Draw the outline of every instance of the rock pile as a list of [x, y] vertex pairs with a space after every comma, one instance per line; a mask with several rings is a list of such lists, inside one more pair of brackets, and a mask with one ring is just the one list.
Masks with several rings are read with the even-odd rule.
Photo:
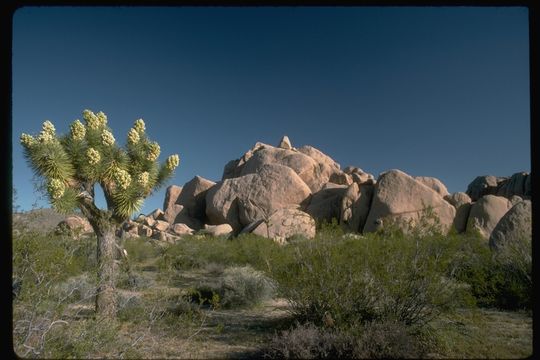
[[[413, 177], [399, 170], [390, 170], [380, 174], [377, 178], [357, 167], [349, 166], [342, 170], [336, 161], [312, 146], [293, 147], [289, 138], [285, 135], [276, 146], [258, 142], [241, 157], [225, 164], [221, 181], [215, 182], [197, 176], [182, 186], [172, 185], [167, 189], [163, 207], [126, 223], [122, 232], [123, 236], [145, 236], [172, 242], [187, 234], [204, 233], [220, 236], [237, 235], [241, 233], [254, 233], [283, 242], [295, 235], [314, 237], [316, 221], [336, 219], [346, 231], [361, 233], [376, 231], [389, 223], [413, 225], [429, 211], [438, 218], [441, 228], [447, 232], [452, 226], [459, 232], [475, 230], [488, 240], [496, 229], [492, 242], [496, 244], [511, 236], [506, 233], [519, 233], [521, 215], [504, 215], [530, 212], [530, 206], [523, 206], [522, 201], [531, 197], [531, 174], [518, 172], [510, 177], [480, 176], [472, 181], [466, 191], [450, 194], [444, 184], [436, 178], [420, 176]], [[506, 223], [498, 225], [502, 217]]]

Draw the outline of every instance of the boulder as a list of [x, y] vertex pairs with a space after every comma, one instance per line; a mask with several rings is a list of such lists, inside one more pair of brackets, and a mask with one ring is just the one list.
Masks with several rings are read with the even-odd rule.
[[151, 237], [153, 232], [152, 228], [146, 225], [142, 224], [138, 226], [138, 235], [141, 236], [147, 237]]
[[466, 193], [469, 195], [472, 201], [476, 201], [482, 197], [486, 195], [493, 195], [497, 193], [499, 185], [505, 182], [508, 178], [501, 177], [497, 177], [489, 175], [483, 176], [478, 176], [468, 185]]
[[347, 185], [347, 186], [353, 183], [353, 181], [352, 176], [343, 172], [336, 172], [331, 174], [329, 178], [329, 182], [332, 183], [342, 185]]
[[313, 238], [315, 235], [315, 220], [308, 214], [298, 209], [286, 208], [278, 210], [271, 215], [268, 221], [257, 221], [247, 226], [247, 228], [242, 232], [250, 232], [257, 235], [270, 238], [281, 244], [285, 243], [289, 238], [295, 235], [305, 236], [307, 238]]
[[128, 238], [139, 237], [139, 233], [138, 228], [139, 224], [138, 223], [134, 221], [128, 220], [122, 226], [119, 232], [118, 236], [121, 238]]
[[293, 148], [289, 139], [287, 135], [283, 136], [283, 137], [278, 145], [278, 147], [284, 149], [288, 150], [292, 150]]
[[73, 215], [67, 217], [63, 220], [59, 222], [55, 229], [55, 232], [60, 233], [65, 233], [78, 238], [83, 235], [90, 234], [94, 232], [92, 226], [86, 218], [77, 215]]
[[176, 222], [177, 215], [181, 213], [185, 206], [177, 204], [173, 204], [169, 206], [168, 207], [163, 216], [163, 220], [172, 223], [178, 222], [177, 220]]
[[178, 239], [179, 241], [180, 237], [166, 232], [164, 231], [160, 231], [156, 229], [153, 233], [151, 237], [153, 239], [154, 239], [174, 244]]
[[164, 217], [164, 213], [160, 208], [156, 209], [146, 216], [147, 218], [151, 218], [155, 220], [163, 219]]
[[438, 179], [433, 177], [417, 176], [418, 177], [414, 177], [414, 179], [429, 187], [435, 191], [441, 196], [443, 197], [447, 195], [449, 195], [449, 193], [445, 185]]
[[466, 231], [467, 221], [469, 216], [471, 205], [472, 200], [466, 193], [462, 192], [457, 192], [444, 196], [444, 200], [445, 200], [453, 206], [455, 207], [456, 211], [455, 217], [453, 221], [453, 227], [455, 228], [456, 232], [461, 233]]
[[529, 177], [529, 173], [525, 172], [520, 172], [514, 174], [507, 180], [502, 183], [498, 189], [496, 194], [499, 196], [503, 196], [507, 198], [511, 198], [514, 194], [521, 197], [530, 196], [530, 189], [526, 189], [526, 184]]
[[489, 244], [492, 249], [499, 251], [506, 247], [522, 244], [530, 245], [532, 237], [532, 205], [530, 200], [525, 200], [513, 206], [499, 221], [493, 230], [489, 239]]
[[222, 178], [222, 180], [238, 177], [242, 175], [241, 172], [245, 163], [258, 151], [267, 148], [274, 148], [273, 146], [259, 142], [258, 142], [239, 159], [229, 161], [225, 166]]
[[[425, 211], [428, 207], [432, 208], [433, 212], [439, 219], [442, 228], [446, 230], [450, 228], [455, 216], [455, 208], [447, 202], [435, 191], [400, 170], [390, 170], [380, 175], [375, 186], [372, 203], [364, 228], [364, 232], [371, 232], [376, 231], [386, 219], [391, 222], [397, 221], [399, 226], [400, 223], [404, 225], [410, 221], [415, 222], [424, 215]], [[401, 226], [405, 230], [407, 226]]]
[[172, 206], [177, 203], [177, 200], [182, 191], [182, 187], [176, 185], [172, 185], [168, 187], [167, 187], [164, 201], [163, 208], [164, 213], [167, 213], [168, 209]]
[[233, 229], [229, 224], [211, 225], [205, 224], [203, 229], [199, 232], [206, 234], [208, 234], [214, 236], [228, 236], [232, 234], [233, 233]]
[[205, 200], [206, 192], [217, 183], [203, 178], [199, 176], [196, 176], [184, 185], [176, 203], [183, 206], [182, 211], [185, 211], [185, 215], [204, 222], [206, 216], [205, 212], [206, 204]]
[[449, 194], [445, 196], [444, 197], [444, 201], [445, 200], [455, 207], [457, 210], [461, 205], [465, 204], [469, 204], [473, 201], [471, 199], [466, 193], [462, 192], [457, 192], [455, 193]]
[[359, 184], [359, 185], [364, 184], [374, 184], [375, 182], [375, 178], [374, 180], [373, 175], [366, 173], [357, 173], [355, 172], [351, 174], [352, 181]]
[[230, 224], [236, 232], [256, 220], [264, 219], [277, 210], [286, 207], [303, 205], [310, 194], [310, 189], [292, 169], [286, 166], [271, 164], [264, 164], [257, 173], [245, 175], [237, 178], [226, 179], [209, 189], [206, 195], [206, 214], [210, 224]]
[[462, 233], [466, 231], [468, 218], [469, 218], [470, 212], [472, 206], [470, 202], [468, 203], [463, 203], [456, 208], [456, 214], [453, 223], [453, 225], [457, 233]]
[[[357, 197], [353, 200], [352, 206], [345, 202], [346, 196], [344, 198], [344, 203], [342, 203], [342, 211], [343, 220], [346, 220], [348, 216], [353, 216], [347, 221], [347, 225], [343, 222], [345, 226], [345, 230], [356, 232], [362, 232], [368, 216], [374, 192], [374, 185], [368, 182], [357, 186], [360, 187], [359, 188]], [[345, 215], [347, 206], [351, 206], [351, 211], [350, 215]]]
[[509, 199], [510, 203], [511, 201], [511, 206], [513, 206], [520, 202], [524, 200], [523, 198], [517, 195], [512, 195]]
[[478, 230], [484, 239], [489, 239], [491, 233], [499, 221], [510, 208], [512, 203], [507, 199], [505, 197], [492, 195], [485, 195], [477, 201], [472, 204], [472, 205], [467, 223], [466, 231], [471, 231]]
[[191, 228], [185, 224], [179, 223], [175, 224], [173, 224], [170, 229], [171, 229], [172, 232], [177, 235], [191, 235], [194, 233], [194, 229]]
[[288, 149], [284, 144], [285, 148], [273, 146], [257, 142], [255, 146], [244, 154], [240, 159], [229, 162], [225, 167], [223, 176], [223, 180], [257, 173], [263, 165], [274, 164], [286, 166], [295, 171], [298, 175], [308, 186], [312, 192], [316, 192], [320, 190], [324, 184], [328, 182], [332, 173], [340, 173], [339, 165], [329, 157], [318, 150], [310, 146], [303, 146], [297, 150], [293, 148]]
[[341, 199], [340, 208], [340, 212], [339, 221], [341, 226], [347, 231], [351, 231], [356, 232], [359, 226], [357, 219], [354, 219], [353, 214], [353, 206], [360, 195], [359, 186], [356, 182], [350, 185], [346, 190], [344, 194]]
[[153, 228], [159, 231], [164, 231], [168, 230], [168, 229], [170, 225], [168, 222], [161, 220], [156, 220], [156, 221], [153, 226]]
[[145, 217], [144, 221], [143, 219], [143, 224], [149, 227], [153, 227], [155, 225], [156, 221], [153, 217], [149, 216], [147, 217]]
[[331, 183], [327, 183], [324, 188], [312, 195], [310, 202], [305, 211], [307, 213], [317, 220], [322, 220], [331, 221], [333, 218], [340, 219], [340, 214], [341, 200], [347, 189], [347, 185], [339, 185]]

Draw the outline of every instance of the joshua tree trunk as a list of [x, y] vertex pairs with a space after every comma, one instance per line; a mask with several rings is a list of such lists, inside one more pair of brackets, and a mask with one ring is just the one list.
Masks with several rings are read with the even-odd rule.
[[105, 224], [98, 229], [95, 229], [97, 237], [97, 254], [98, 276], [98, 284], [96, 300], [96, 313], [101, 316], [113, 319], [116, 315], [116, 296], [115, 285], [117, 270], [115, 258], [116, 247], [115, 246], [115, 227], [109, 224]]
[[117, 272], [117, 265], [115, 260], [116, 248], [115, 230], [116, 230], [115, 222], [112, 221], [110, 212], [98, 209], [92, 201], [81, 203], [80, 208], [89, 221], [92, 226], [97, 238], [97, 266], [98, 284], [96, 298], [96, 312], [98, 316], [109, 318], [114, 318], [116, 315], [116, 297], [115, 284]]

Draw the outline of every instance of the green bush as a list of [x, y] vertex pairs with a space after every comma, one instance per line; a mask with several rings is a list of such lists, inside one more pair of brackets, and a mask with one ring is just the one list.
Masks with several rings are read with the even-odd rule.
[[274, 293], [275, 285], [272, 280], [265, 276], [262, 272], [255, 270], [249, 265], [244, 267], [231, 267], [224, 270], [222, 275], [213, 282], [203, 283], [191, 292], [189, 296], [190, 300], [203, 304], [210, 304], [215, 307], [234, 308], [252, 306], [257, 304], [272, 297]]
[[195, 269], [203, 268], [211, 263], [220, 264], [228, 266], [241, 266], [249, 264], [258, 269], [265, 267], [267, 262], [280, 247], [273, 240], [251, 234], [243, 234], [235, 238], [231, 239], [208, 237], [198, 238], [194, 236], [187, 236], [183, 238], [175, 244], [167, 247], [163, 250], [163, 254], [158, 263], [159, 268], [164, 271], [171, 271]]
[[459, 251], [460, 256], [456, 257], [454, 266], [455, 270], [453, 276], [458, 280], [468, 284], [477, 305], [481, 307], [495, 307], [505, 309], [532, 309], [532, 273], [531, 248], [521, 248], [514, 252], [495, 252], [490, 249], [486, 241], [478, 236], [466, 235]]
[[461, 304], [461, 300], [465, 300], [465, 289], [447, 275], [454, 251], [450, 247], [455, 245], [439, 234], [435, 234], [423, 237], [415, 237], [394, 231], [384, 234], [368, 234], [361, 239], [319, 235], [314, 240], [306, 241], [288, 246], [286, 250], [288, 255], [273, 259], [268, 271], [278, 284], [280, 293], [291, 303], [294, 314], [300, 319], [318, 324], [323, 323], [324, 314], [329, 314], [340, 327], [350, 323], [393, 320], [401, 322], [407, 325], [424, 324], [441, 312]]

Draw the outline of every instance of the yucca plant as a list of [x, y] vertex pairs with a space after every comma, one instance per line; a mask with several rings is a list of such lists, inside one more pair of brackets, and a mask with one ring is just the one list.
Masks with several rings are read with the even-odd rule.
[[[142, 119], [137, 119], [128, 134], [125, 148], [119, 147], [107, 123], [107, 116], [102, 112], [95, 113], [89, 110], [83, 110], [84, 125], [78, 118], [71, 125], [69, 134], [57, 137], [54, 125], [49, 120], [43, 123], [42, 131], [36, 137], [23, 133], [20, 138], [24, 151], [25, 158], [40, 180], [52, 206], [61, 213], [68, 213], [78, 208], [89, 221], [97, 237], [98, 276], [99, 280], [96, 301], [96, 313], [106, 317], [114, 317], [116, 312], [115, 291], [116, 265], [114, 257], [116, 249], [115, 232], [135, 212], [140, 210], [144, 199], [168, 180], [179, 163], [179, 155], [170, 155], [162, 165], [158, 163], [160, 148], [158, 144], [149, 140], [146, 134], [145, 124]], [[97, 183], [102, 188], [107, 206], [106, 210], [97, 207], [94, 200], [94, 189]]]

